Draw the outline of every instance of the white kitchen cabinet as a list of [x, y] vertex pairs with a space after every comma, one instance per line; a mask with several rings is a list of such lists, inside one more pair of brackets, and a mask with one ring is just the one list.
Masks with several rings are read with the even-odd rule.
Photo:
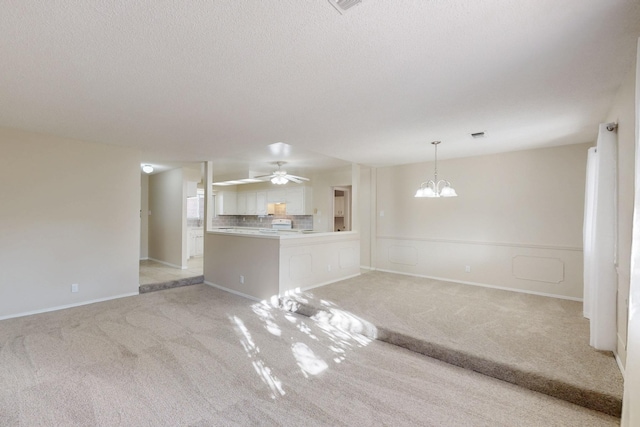
[[248, 196], [246, 192], [238, 192], [236, 196], [236, 214], [240, 215], [244, 215], [248, 214], [247, 209], [247, 196]]
[[282, 190], [271, 190], [267, 191], [267, 203], [282, 203], [286, 202], [286, 192], [283, 188]]
[[345, 209], [345, 197], [343, 196], [336, 196], [334, 199], [334, 216], [337, 217], [344, 217]]
[[267, 193], [268, 192], [265, 191], [261, 192], [257, 192], [256, 195], [256, 215], [267, 215]]
[[204, 233], [203, 229], [190, 229], [188, 237], [188, 253], [189, 257], [203, 256], [204, 237]]
[[246, 197], [246, 209], [245, 214], [248, 215], [257, 215], [257, 199], [256, 192], [247, 192], [245, 193]]
[[311, 187], [300, 187], [295, 187], [287, 188], [285, 198], [287, 215], [312, 215], [312, 206]]
[[216, 195], [216, 215], [233, 215], [237, 214], [237, 193], [234, 191], [218, 191]]

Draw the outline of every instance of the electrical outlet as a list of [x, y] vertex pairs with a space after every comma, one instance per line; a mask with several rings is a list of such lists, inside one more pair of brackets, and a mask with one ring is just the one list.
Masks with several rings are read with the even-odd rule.
[[240, 284], [244, 284], [245, 282], [245, 277], [242, 275], [241, 274], [239, 278]]
[[75, 293], [79, 291], [79, 285], [77, 284], [72, 284], [71, 287], [71, 292]]
[[465, 272], [470, 273], [471, 271], [471, 267], [470, 265], [466, 265], [465, 268]]

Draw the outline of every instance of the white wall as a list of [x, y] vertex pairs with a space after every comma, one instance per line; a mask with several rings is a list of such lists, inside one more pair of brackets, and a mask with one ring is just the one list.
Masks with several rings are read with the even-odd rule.
[[[433, 163], [426, 163], [376, 169], [377, 197], [375, 264], [378, 269], [446, 279], [577, 299], [582, 298], [582, 229], [586, 159], [588, 144], [576, 145], [449, 160], [438, 162], [440, 177], [451, 181], [460, 197], [443, 199], [413, 198], [420, 183], [433, 176]], [[467, 264], [472, 271], [464, 271]]]
[[144, 260], [148, 259], [148, 242], [149, 220], [149, 175], [143, 173], [141, 176], [141, 187], [140, 230], [140, 259]]
[[[633, 230], [632, 244], [629, 300], [629, 319], [627, 327], [628, 334], [627, 339], [627, 347], [622, 418], [621, 423], [622, 427], [631, 427], [640, 425], [640, 191], [635, 190], [634, 199]], [[636, 53], [635, 76], [635, 111], [633, 116], [635, 121], [635, 182], [636, 188], [640, 190], [640, 68], [637, 62], [640, 57], [640, 38]]]
[[617, 193], [618, 210], [617, 260], [618, 293], [617, 304], [617, 324], [618, 338], [616, 351], [623, 365], [626, 359], [626, 347], [630, 277], [630, 262], [632, 231], [632, 223], [634, 195], [635, 125], [635, 63], [628, 73], [619, 89], [607, 121], [618, 123], [618, 156]]
[[187, 268], [186, 206], [186, 183], [182, 169], [179, 168], [151, 175], [149, 179], [149, 209], [151, 213], [149, 217], [149, 258], [179, 268]]
[[[0, 128], [0, 234], [0, 318], [8, 317], [138, 293], [138, 264], [140, 237], [140, 153], [135, 150], [59, 138], [28, 132]], [[72, 283], [79, 284], [79, 293], [70, 293]]]
[[351, 231], [337, 233], [308, 235], [304, 237], [281, 239], [280, 255], [279, 259], [280, 268], [279, 294], [298, 288], [307, 289], [355, 276], [360, 274], [360, 244], [358, 232]]

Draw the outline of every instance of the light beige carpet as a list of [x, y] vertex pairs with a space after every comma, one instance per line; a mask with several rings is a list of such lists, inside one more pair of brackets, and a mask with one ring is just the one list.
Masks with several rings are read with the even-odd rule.
[[193, 285], [39, 315], [0, 321], [0, 426], [226, 426], [270, 425], [279, 426], [354, 426], [358, 425], [427, 426], [615, 426], [618, 419], [376, 341], [344, 331], [332, 324], [286, 313], [203, 285]]
[[371, 272], [358, 277], [325, 286], [303, 293], [306, 303], [297, 310], [312, 316], [318, 308], [326, 309], [339, 308], [360, 317], [374, 325], [378, 339], [416, 351], [438, 359], [616, 416], [620, 416], [623, 386], [622, 376], [611, 352], [600, 352], [589, 346], [589, 322], [582, 317], [582, 304], [578, 302], [381, 272]]

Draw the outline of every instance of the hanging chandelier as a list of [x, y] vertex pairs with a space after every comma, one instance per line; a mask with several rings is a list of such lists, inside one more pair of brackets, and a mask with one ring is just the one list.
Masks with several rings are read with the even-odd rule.
[[435, 165], [434, 180], [429, 180], [421, 184], [415, 195], [416, 198], [423, 197], [455, 197], [458, 195], [448, 180], [438, 180], [437, 157], [437, 148], [441, 141], [434, 141], [430, 144], [433, 144], [435, 149]]

